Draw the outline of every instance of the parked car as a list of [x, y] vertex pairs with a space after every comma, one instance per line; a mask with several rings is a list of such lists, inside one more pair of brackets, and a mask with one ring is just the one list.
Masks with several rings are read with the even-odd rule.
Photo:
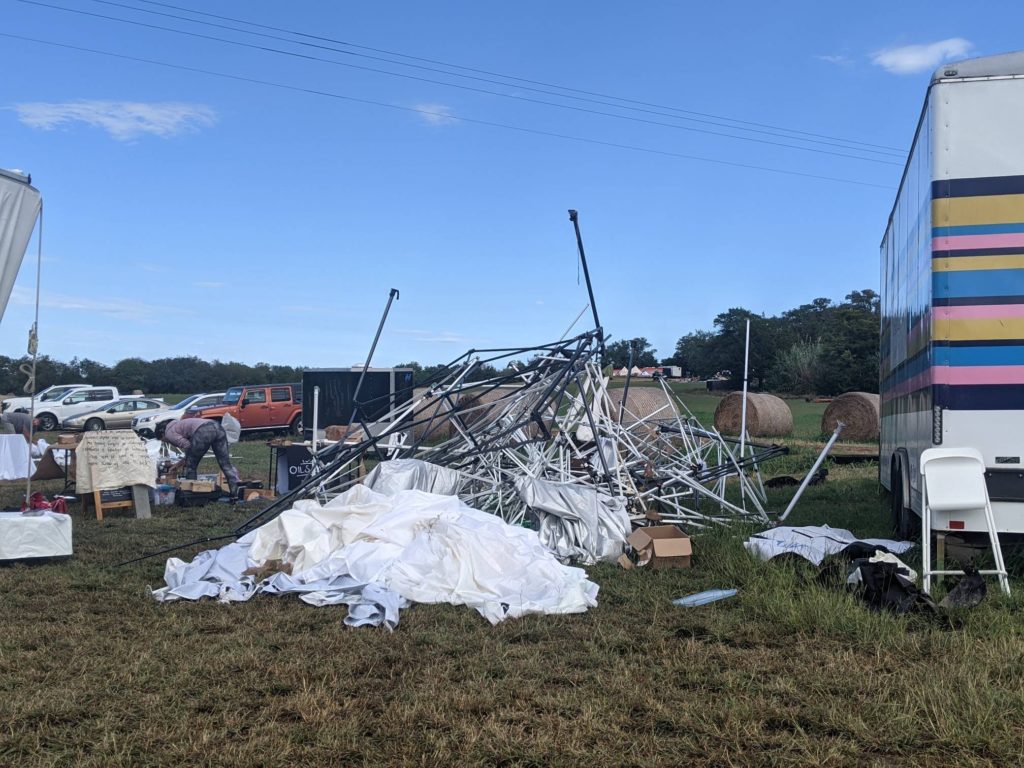
[[[38, 411], [41, 403], [51, 402], [74, 390], [88, 388], [89, 384], [74, 384], [70, 385], [53, 385], [35, 394], [36, 410]], [[1, 406], [3, 412], [29, 412], [31, 407], [31, 396], [14, 397], [3, 400]]]
[[221, 405], [199, 408], [188, 408], [185, 418], [197, 417], [219, 420], [228, 412], [238, 420], [243, 431], [268, 430], [287, 430], [296, 435], [302, 434], [302, 384], [289, 384], [252, 385], [233, 387], [226, 392]]
[[91, 431], [97, 431], [107, 429], [130, 429], [134, 417], [140, 414], [158, 412], [166, 410], [167, 404], [159, 400], [135, 397], [126, 397], [115, 402], [64, 420], [62, 424], [62, 429], [74, 431], [82, 430]]
[[211, 394], [198, 394], [187, 397], [166, 409], [153, 413], [141, 413], [132, 419], [131, 428], [144, 437], [154, 437], [161, 432], [169, 424], [184, 417], [187, 410], [191, 407], [202, 408], [219, 404], [223, 401], [224, 393], [213, 393]]
[[53, 431], [66, 420], [83, 413], [114, 403], [121, 398], [116, 387], [87, 387], [74, 390], [36, 409], [36, 418], [39, 418], [39, 431]]

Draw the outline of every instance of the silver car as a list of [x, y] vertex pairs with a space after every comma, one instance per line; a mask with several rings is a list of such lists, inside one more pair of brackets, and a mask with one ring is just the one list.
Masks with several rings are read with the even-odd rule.
[[132, 397], [122, 399], [116, 402], [108, 404], [98, 409], [69, 418], [63, 422], [62, 428], [68, 430], [87, 430], [92, 431], [108, 429], [127, 429], [131, 428], [133, 418], [139, 415], [159, 412], [168, 408], [166, 403], [153, 399]]
[[205, 407], [215, 405], [222, 402], [225, 393], [212, 393], [191, 395], [161, 411], [141, 413], [132, 419], [131, 428], [141, 436], [149, 438], [156, 436], [173, 421], [181, 419], [190, 407]]

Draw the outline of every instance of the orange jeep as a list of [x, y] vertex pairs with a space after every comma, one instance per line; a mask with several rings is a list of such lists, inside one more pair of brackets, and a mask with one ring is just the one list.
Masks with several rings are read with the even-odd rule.
[[219, 421], [228, 412], [239, 421], [243, 431], [272, 430], [286, 430], [295, 435], [302, 435], [302, 383], [288, 384], [250, 385], [233, 387], [227, 390], [221, 404], [195, 409], [189, 408], [184, 418], [203, 418]]

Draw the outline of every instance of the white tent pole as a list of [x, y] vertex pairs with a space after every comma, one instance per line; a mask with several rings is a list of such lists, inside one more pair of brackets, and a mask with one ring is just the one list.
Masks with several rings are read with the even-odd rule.
[[31, 476], [34, 472], [32, 461], [32, 449], [34, 441], [34, 423], [36, 380], [36, 372], [38, 341], [38, 329], [40, 297], [42, 248], [43, 230], [43, 204], [41, 200], [38, 221], [37, 258], [37, 272], [34, 322], [29, 334], [28, 350], [32, 357], [30, 409], [28, 477], [26, 479], [26, 491], [25, 502], [26, 508], [30, 505], [31, 491]]
[[750, 335], [750, 321], [748, 318], [746, 322], [745, 347], [742, 393], [741, 418], [740, 451], [740, 460], [742, 460], [745, 454], [747, 402]]

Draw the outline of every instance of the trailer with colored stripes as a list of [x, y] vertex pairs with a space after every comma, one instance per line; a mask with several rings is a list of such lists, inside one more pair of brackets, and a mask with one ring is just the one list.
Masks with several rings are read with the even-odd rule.
[[[1024, 157], [1024, 52], [969, 60], [940, 67], [931, 80], [903, 177], [881, 246], [881, 283], [880, 392], [881, 396], [880, 481], [891, 492], [893, 519], [903, 536], [913, 534], [921, 512], [920, 453], [936, 445], [977, 448], [985, 458], [987, 483], [999, 531], [1024, 534]], [[983, 515], [937, 521], [936, 530], [984, 532]]]

